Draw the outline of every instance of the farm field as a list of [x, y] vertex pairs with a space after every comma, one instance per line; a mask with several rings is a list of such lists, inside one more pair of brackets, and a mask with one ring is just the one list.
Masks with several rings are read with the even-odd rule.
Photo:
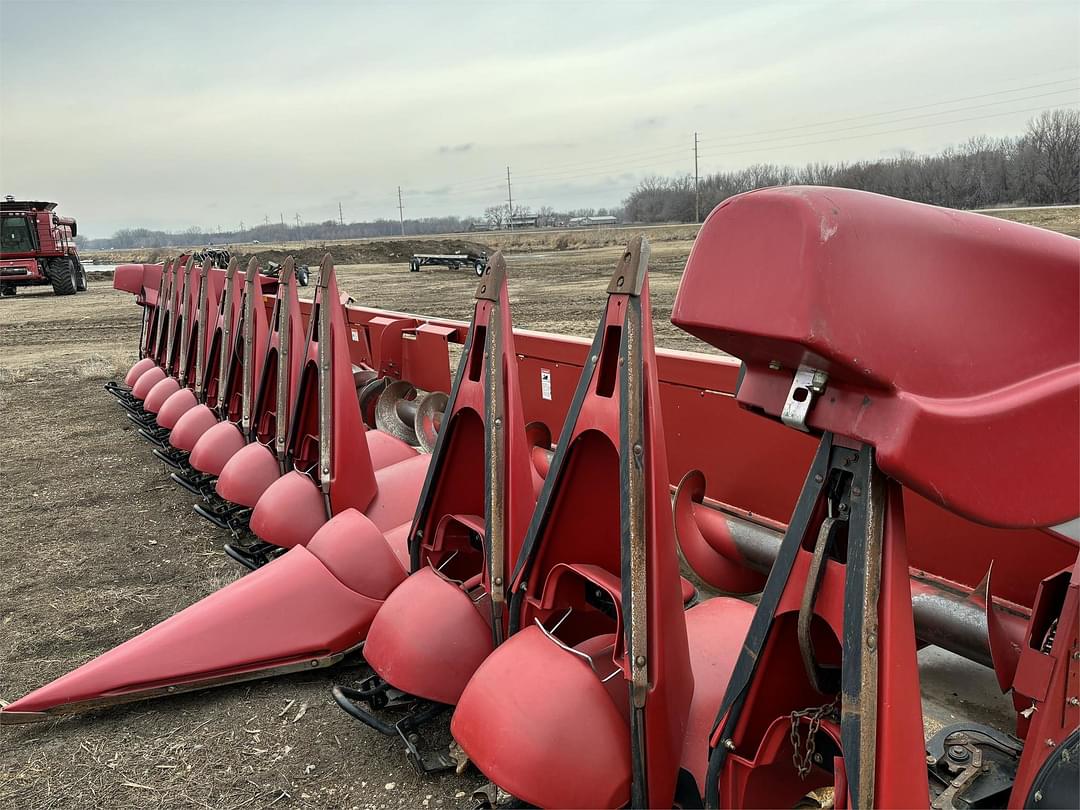
[[[330, 250], [339, 262], [407, 262], [412, 253], [432, 253], [474, 250], [502, 250], [508, 254], [553, 251], [565, 252], [624, 245], [632, 233], [645, 232], [655, 249], [659, 243], [676, 243], [671, 246], [687, 252], [700, 226], [693, 224], [665, 224], [594, 229], [543, 229], [361, 239], [228, 245], [236, 256], [267, 255], [271, 258], [291, 252], [301, 262], [318, 261], [324, 251]], [[1004, 208], [979, 211], [986, 215], [1041, 227], [1080, 237], [1080, 206], [1054, 206], [1041, 208]], [[156, 261], [179, 250], [154, 248], [89, 251], [83, 254], [101, 264], [129, 262]], [[196, 249], [206, 246], [200, 244], [187, 247]]]
[[[121, 375], [135, 358], [140, 313], [130, 297], [101, 279], [76, 298], [55, 298], [45, 288], [0, 301], [0, 405], [9, 427], [0, 437], [0, 469], [6, 490], [4, 542], [0, 546], [0, 699], [10, 702], [238, 578], [242, 570], [221, 552], [223, 534], [192, 513], [192, 496], [172, 484], [101, 383]], [[48, 723], [4, 728], [0, 734], [0, 807], [67, 808], [468, 807], [470, 792], [484, 780], [475, 770], [439, 778], [419, 778], [406, 762], [401, 745], [348, 718], [329, 697], [331, 685], [349, 681], [356, 668], [345, 666], [126, 706]], [[519, 327], [591, 335], [615, 257], [632, 231], [585, 232], [594, 243], [557, 245], [523, 234], [474, 234], [464, 238], [507, 248], [514, 322]], [[468, 270], [409, 273], [405, 258], [343, 246], [338, 282], [359, 304], [466, 319], [476, 279]], [[993, 708], [974, 720], [1007, 724], [1009, 703], [994, 692], [992, 673], [937, 654], [924, 650], [927, 727], [934, 730], [961, 711], [954, 685], [959, 678]], [[668, 322], [680, 275], [692, 243], [692, 225], [653, 233], [652, 298], [658, 345], [685, 350], [707, 349]], [[1049, 216], [1054, 228], [1076, 233], [1076, 208]]]

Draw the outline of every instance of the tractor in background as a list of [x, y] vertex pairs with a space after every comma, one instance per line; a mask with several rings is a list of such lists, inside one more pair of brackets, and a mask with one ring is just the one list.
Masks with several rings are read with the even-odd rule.
[[75, 242], [77, 227], [75, 219], [56, 215], [55, 210], [57, 203], [38, 201], [19, 201], [9, 194], [0, 204], [0, 295], [7, 296], [14, 295], [19, 286], [51, 285], [56, 295], [70, 295], [86, 290], [86, 272], [78, 254]]

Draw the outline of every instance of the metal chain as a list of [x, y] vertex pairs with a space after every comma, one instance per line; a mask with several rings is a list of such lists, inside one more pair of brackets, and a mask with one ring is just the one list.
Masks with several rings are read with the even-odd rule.
[[[800, 778], [805, 780], [812, 768], [816, 745], [815, 738], [822, 720], [827, 717], [836, 717], [839, 695], [831, 702], [818, 707], [793, 711], [790, 715], [791, 728], [790, 733], [790, 739], [793, 750], [793, 763]], [[809, 725], [805, 746], [800, 754], [800, 727], [802, 718], [809, 718]]]

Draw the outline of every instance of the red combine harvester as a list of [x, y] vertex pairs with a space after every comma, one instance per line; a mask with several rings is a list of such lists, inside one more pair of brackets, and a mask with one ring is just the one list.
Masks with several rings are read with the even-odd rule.
[[0, 204], [0, 295], [6, 296], [15, 295], [19, 286], [51, 285], [56, 295], [71, 295], [87, 289], [86, 273], [78, 254], [74, 239], [78, 230], [75, 219], [55, 215], [56, 202], [20, 201], [9, 195]]
[[[159, 442], [158, 453], [231, 534], [232, 555], [255, 570], [225, 588], [0, 711], [4, 723], [31, 722], [126, 702], [351, 661], [354, 684], [333, 687], [338, 705], [379, 733], [399, 737], [418, 772], [449, 770], [463, 760], [428, 744], [425, 727], [445, 715], [459, 749], [491, 782], [487, 797], [543, 807], [1077, 807], [1080, 774], [1080, 246], [1076, 239], [1012, 223], [841, 189], [791, 187], [752, 192], [724, 201], [702, 226], [683, 277], [671, 320], [726, 356], [654, 348], [645, 239], [633, 239], [615, 266], [592, 341], [512, 328], [507, 262], [496, 253], [480, 277], [470, 324], [361, 307], [342, 301], [327, 257], [312, 301], [298, 301], [293, 283], [259, 288], [252, 265], [242, 294], [235, 267], [216, 285], [189, 262], [119, 267], [114, 285], [135, 294], [144, 311], [139, 363], [111, 391]], [[1015, 709], [1010, 723], [995, 728], [963, 716], [925, 738], [918, 650], [932, 644], [991, 670]], [[243, 452], [269, 471], [246, 505], [225, 497], [250, 479], [225, 471]], [[183, 399], [184, 415], [167, 431], [149, 400], [158, 387]], [[448, 343], [463, 346], [451, 381]], [[200, 437], [177, 437], [187, 413]]]

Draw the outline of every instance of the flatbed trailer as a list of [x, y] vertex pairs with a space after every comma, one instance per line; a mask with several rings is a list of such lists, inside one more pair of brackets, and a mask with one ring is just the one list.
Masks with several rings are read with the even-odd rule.
[[464, 265], [472, 266], [476, 275], [481, 277], [487, 267], [488, 260], [485, 253], [468, 253], [440, 254], [414, 254], [410, 261], [410, 272], [419, 272], [421, 266], [438, 265], [445, 266], [453, 270], [458, 269]]

